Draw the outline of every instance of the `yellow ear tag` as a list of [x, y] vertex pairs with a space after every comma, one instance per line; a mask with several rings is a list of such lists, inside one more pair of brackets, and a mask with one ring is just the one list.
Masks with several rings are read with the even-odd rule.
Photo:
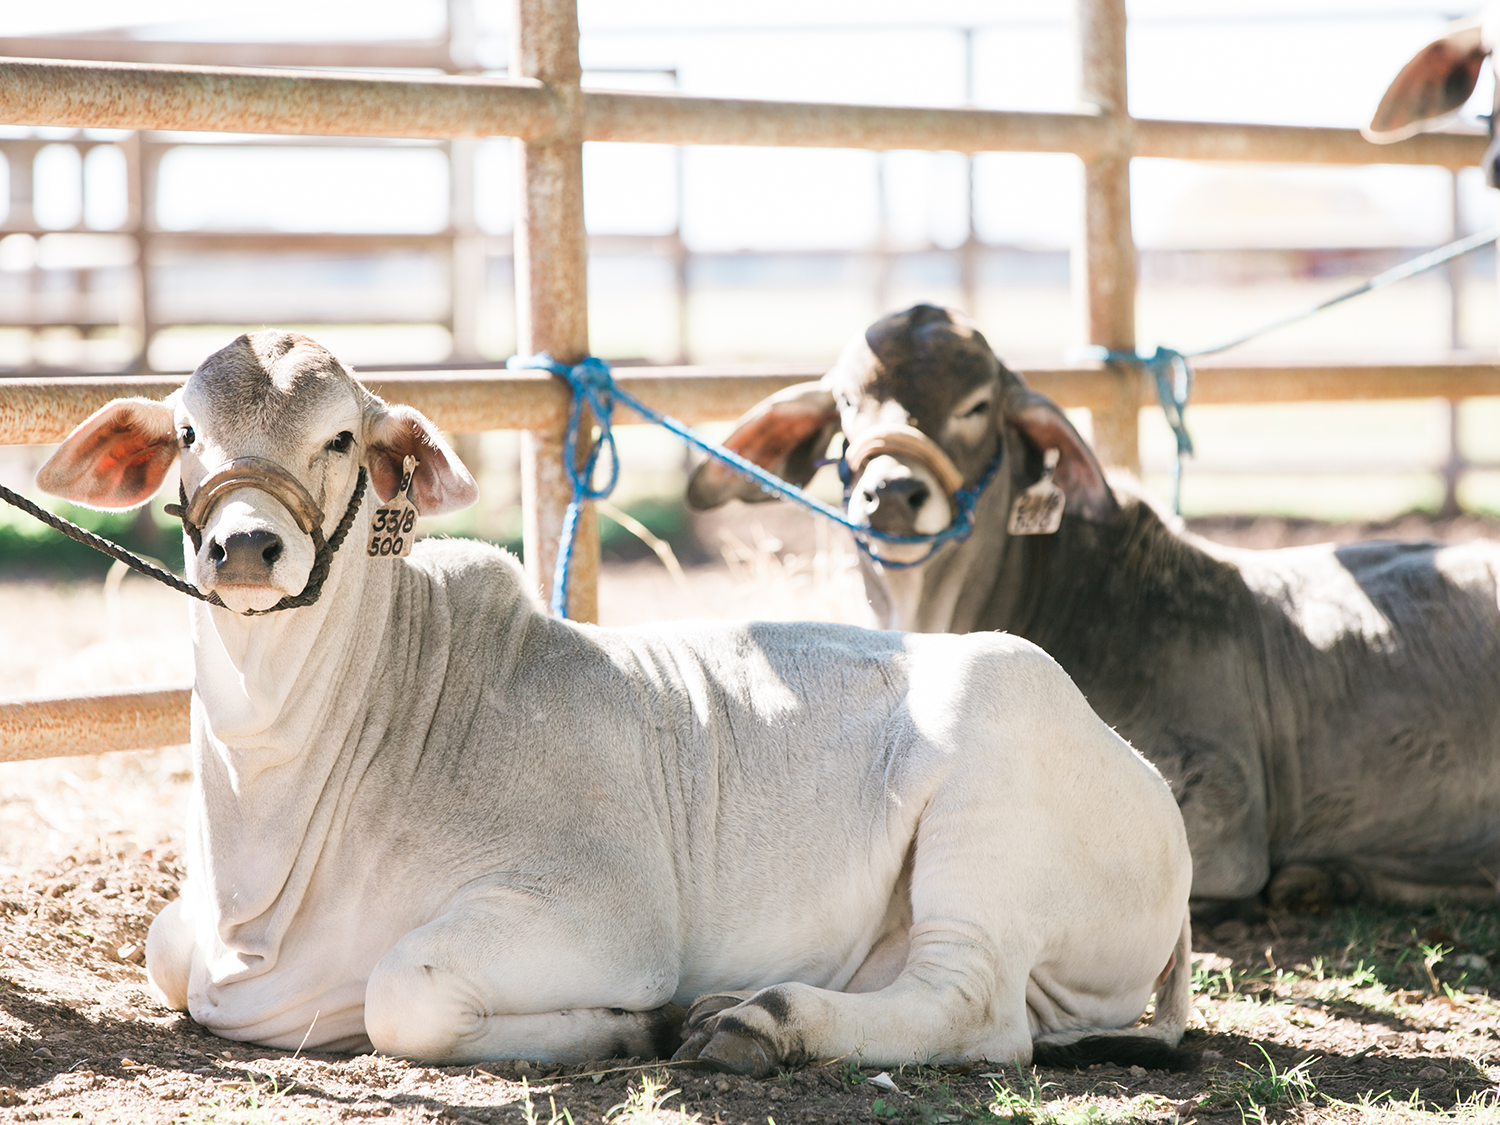
[[370, 537], [367, 547], [367, 556], [399, 558], [409, 556], [415, 540], [414, 529], [418, 513], [411, 496], [414, 473], [419, 461], [408, 454], [403, 461], [403, 477], [396, 493], [390, 501], [376, 508], [372, 521]]
[[1048, 535], [1056, 533], [1060, 526], [1065, 504], [1065, 494], [1052, 480], [1061, 452], [1054, 447], [1045, 452], [1043, 474], [1039, 481], [1017, 496], [1010, 513], [1008, 527], [1011, 535]]

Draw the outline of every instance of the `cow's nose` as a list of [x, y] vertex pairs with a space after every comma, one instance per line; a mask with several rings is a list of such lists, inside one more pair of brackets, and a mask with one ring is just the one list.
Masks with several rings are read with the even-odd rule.
[[877, 529], [892, 534], [911, 534], [920, 509], [931, 497], [930, 487], [917, 478], [900, 478], [885, 481], [865, 490], [863, 496], [871, 525]]
[[867, 497], [872, 501], [872, 506], [877, 508], [888, 504], [903, 506], [913, 517], [930, 497], [930, 488], [920, 480], [913, 478], [902, 478], [883, 482], [874, 489], [873, 493], [867, 493]]
[[279, 536], [270, 531], [258, 529], [231, 533], [222, 539], [214, 539], [209, 543], [208, 554], [215, 567], [217, 579], [220, 584], [266, 584], [276, 561], [282, 554], [284, 546]]

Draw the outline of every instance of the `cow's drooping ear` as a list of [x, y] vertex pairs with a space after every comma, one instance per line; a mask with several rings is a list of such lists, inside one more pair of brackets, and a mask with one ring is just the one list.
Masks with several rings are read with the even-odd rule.
[[1469, 22], [1420, 50], [1400, 71], [1382, 98], [1370, 124], [1361, 131], [1368, 141], [1392, 144], [1433, 126], [1438, 120], [1456, 111], [1466, 102], [1476, 86], [1482, 62], [1488, 53], [1479, 24]]
[[419, 514], [423, 516], [443, 515], [467, 508], [477, 501], [478, 489], [474, 479], [431, 421], [408, 405], [381, 406], [368, 420], [366, 434], [371, 483], [382, 502], [390, 500], [400, 486], [405, 456], [415, 456], [419, 462], [413, 482], [412, 495]]
[[1044, 455], [1049, 448], [1059, 450], [1059, 459], [1052, 480], [1066, 495], [1065, 512], [1098, 523], [1109, 523], [1119, 512], [1118, 504], [1093, 453], [1059, 407], [1044, 396], [1021, 386], [1012, 390], [1006, 405], [1006, 422], [1014, 426], [1023, 439]]
[[[770, 396], [742, 416], [724, 444], [733, 451], [799, 488], [809, 481], [841, 421], [832, 394], [820, 381], [795, 385]], [[734, 498], [753, 503], [776, 498], [722, 462], [710, 458], [696, 468], [688, 481], [687, 502], [700, 511], [716, 507]]]
[[89, 508], [119, 510], [130, 509], [147, 503], [157, 492], [179, 452], [171, 403], [128, 397], [107, 404], [76, 427], [38, 472], [36, 483], [43, 491]]

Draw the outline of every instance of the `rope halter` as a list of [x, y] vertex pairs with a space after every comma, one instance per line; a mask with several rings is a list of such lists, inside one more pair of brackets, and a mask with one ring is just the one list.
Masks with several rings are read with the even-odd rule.
[[[302, 532], [313, 540], [314, 561], [303, 589], [297, 595], [286, 595], [268, 609], [242, 611], [247, 617], [315, 604], [331, 569], [333, 558], [351, 528], [369, 481], [364, 466], [360, 467], [357, 481], [345, 512], [331, 538], [325, 538], [322, 528], [324, 512], [304, 486], [289, 472], [273, 462], [259, 457], [240, 457], [219, 466], [204, 479], [189, 500], [184, 485], [179, 481], [180, 504], [165, 504], [166, 513], [180, 518], [196, 553], [202, 549], [202, 533], [215, 510], [235, 488], [251, 487], [269, 495], [286, 509]], [[192, 586], [184, 591], [206, 602], [228, 609], [216, 591], [204, 593]]]
[[846, 448], [844, 455], [851, 481], [857, 479], [869, 461], [880, 455], [890, 455], [915, 460], [928, 470], [949, 499], [963, 489], [964, 477], [946, 452], [926, 435], [914, 427], [903, 425], [890, 425], [875, 428], [863, 434]]

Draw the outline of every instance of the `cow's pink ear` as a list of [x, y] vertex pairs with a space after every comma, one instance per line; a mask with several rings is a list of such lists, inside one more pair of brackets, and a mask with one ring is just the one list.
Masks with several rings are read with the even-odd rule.
[[[724, 444], [733, 451], [784, 480], [800, 487], [809, 482], [840, 423], [832, 393], [819, 382], [794, 385], [766, 398], [740, 418]], [[690, 506], [704, 511], [734, 499], [752, 502], [776, 499], [752, 481], [720, 461], [710, 458], [698, 466], [690, 476], [686, 496]]]
[[155, 495], [179, 453], [172, 408], [168, 403], [138, 398], [118, 399], [101, 408], [77, 427], [37, 473], [37, 485], [44, 491], [89, 508], [121, 510], [142, 506]]
[[471, 506], [478, 499], [478, 488], [472, 476], [430, 420], [408, 405], [381, 406], [369, 419], [366, 435], [371, 484], [382, 501], [389, 501], [399, 488], [405, 456], [411, 455], [419, 459], [411, 493], [420, 516], [447, 515]]
[[1027, 390], [1013, 397], [1006, 410], [1006, 421], [1015, 427], [1023, 439], [1044, 455], [1048, 449], [1057, 449], [1060, 457], [1052, 478], [1066, 495], [1065, 512], [1098, 523], [1109, 523], [1119, 512], [1119, 506], [1094, 454], [1063, 413], [1051, 400], [1033, 391]]
[[1382, 98], [1370, 123], [1361, 131], [1367, 139], [1375, 143], [1392, 143], [1411, 136], [1458, 109], [1466, 102], [1476, 86], [1481, 66], [1488, 53], [1478, 24], [1469, 24], [1422, 48], [1400, 71]]

